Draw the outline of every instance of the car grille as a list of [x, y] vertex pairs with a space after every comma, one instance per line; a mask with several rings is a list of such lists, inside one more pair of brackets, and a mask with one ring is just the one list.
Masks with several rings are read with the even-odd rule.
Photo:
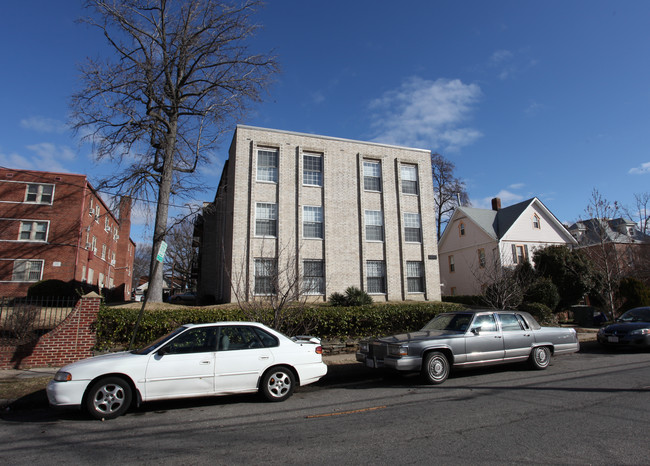
[[383, 360], [387, 354], [387, 346], [383, 344], [377, 343], [373, 343], [370, 348], [370, 356], [376, 359]]

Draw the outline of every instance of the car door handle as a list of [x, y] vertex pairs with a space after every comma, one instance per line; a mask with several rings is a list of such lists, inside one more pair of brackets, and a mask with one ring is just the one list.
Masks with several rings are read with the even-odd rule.
[[200, 364], [203, 365], [207, 365], [211, 364], [211, 361], [207, 360], [203, 360], [205, 361], [201, 361]]
[[501, 335], [497, 335], [495, 336], [494, 337], [494, 338], [498, 338], [499, 339], [503, 337]]
[[260, 355], [259, 360], [265, 360], [269, 359], [269, 356], [261, 356]]

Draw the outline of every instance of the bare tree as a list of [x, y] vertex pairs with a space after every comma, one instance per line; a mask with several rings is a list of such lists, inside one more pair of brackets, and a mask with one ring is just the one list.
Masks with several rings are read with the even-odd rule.
[[617, 307], [616, 291], [619, 283], [622, 278], [621, 260], [616, 242], [617, 233], [611, 229], [608, 221], [620, 215], [620, 206], [616, 201], [611, 202], [604, 198], [598, 190], [594, 188], [589, 204], [585, 210], [591, 224], [591, 231], [593, 235], [593, 245], [585, 248], [585, 253], [593, 263], [598, 273], [598, 282], [597, 291], [605, 303], [612, 319]]
[[[172, 282], [180, 283], [183, 290], [192, 287], [192, 270], [194, 262], [196, 258], [196, 249], [193, 245], [193, 241], [194, 225], [193, 218], [183, 217], [170, 228], [167, 238], [168, 247], [166, 253], [164, 274], [170, 277]], [[175, 283], [171, 283], [172, 288]]]
[[231, 271], [230, 276], [232, 290], [239, 307], [248, 319], [261, 322], [275, 329], [291, 334], [298, 332], [308, 332], [310, 324], [306, 314], [307, 303], [325, 288], [324, 282], [309, 278], [299, 263], [299, 252], [286, 245], [276, 249], [276, 245], [269, 247], [269, 241], [265, 240], [250, 269], [247, 256], [243, 255], [237, 268]]
[[[275, 58], [248, 52], [246, 42], [257, 29], [250, 18], [260, 1], [254, 0], [228, 3], [210, 0], [90, 0], [86, 3], [95, 16], [81, 20], [101, 30], [116, 58], [112, 61], [90, 60], [81, 68], [84, 87], [71, 97], [73, 127], [93, 144], [97, 159], [117, 160], [122, 170], [106, 178], [100, 187], [116, 189], [135, 198], [154, 199], [157, 207], [154, 226], [152, 255], [156, 254], [166, 234], [170, 199], [194, 192], [197, 188], [192, 178], [197, 168], [207, 161], [219, 138], [243, 113], [249, 103], [258, 101], [276, 67]], [[162, 301], [162, 268], [152, 266], [148, 296], [150, 302]]]
[[138, 284], [139, 279], [144, 276], [148, 276], [151, 267], [152, 253], [152, 249], [151, 245], [139, 244], [136, 248], [134, 257], [133, 268], [133, 281], [134, 279], [133, 287], [135, 288]]
[[647, 192], [643, 193], [634, 193], [636, 215], [630, 215], [631, 218], [637, 220], [637, 224], [640, 231], [645, 234], [650, 234], [650, 193]]
[[524, 291], [524, 287], [516, 271], [516, 266], [507, 266], [507, 260], [504, 253], [503, 257], [495, 250], [479, 264], [475, 264], [471, 266], [471, 271], [480, 287], [483, 300], [490, 307], [496, 309], [514, 309], [523, 301]]
[[444, 227], [448, 222], [455, 208], [460, 205], [468, 206], [470, 204], [464, 181], [454, 176], [455, 165], [438, 153], [433, 153], [431, 157], [433, 182], [434, 188], [434, 199], [436, 211], [438, 241], [442, 234]]

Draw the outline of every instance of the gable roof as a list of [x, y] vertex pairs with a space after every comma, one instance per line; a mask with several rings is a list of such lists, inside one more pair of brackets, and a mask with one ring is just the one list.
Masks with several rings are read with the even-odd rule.
[[[454, 219], [463, 214], [487, 233], [492, 238], [495, 240], [501, 240], [527, 208], [535, 202], [565, 233], [570, 242], [576, 243], [574, 239], [562, 224], [538, 198], [535, 197], [498, 210], [467, 207], [461, 206], [457, 208], [448, 224], [451, 224]], [[441, 238], [441, 243], [447, 233], [447, 227]]]

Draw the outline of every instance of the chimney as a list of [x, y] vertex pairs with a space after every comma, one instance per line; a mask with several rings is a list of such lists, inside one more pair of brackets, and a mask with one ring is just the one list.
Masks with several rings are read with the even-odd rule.
[[501, 202], [500, 198], [496, 197], [498, 198], [493, 198], [491, 202], [492, 204], [492, 210], [497, 211], [499, 211], [501, 208]]

